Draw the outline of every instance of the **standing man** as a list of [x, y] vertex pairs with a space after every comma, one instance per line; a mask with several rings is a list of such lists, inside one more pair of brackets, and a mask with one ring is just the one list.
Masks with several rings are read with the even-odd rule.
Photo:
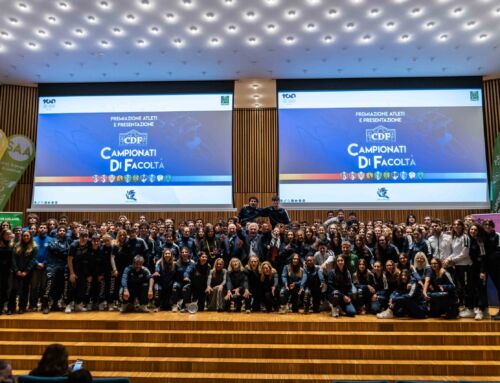
[[46, 288], [47, 278], [48, 244], [49, 246], [50, 238], [48, 235], [48, 227], [46, 223], [41, 223], [38, 229], [37, 235], [33, 239], [38, 248], [36, 260], [36, 264], [33, 270], [32, 274], [30, 296], [30, 311], [36, 311], [39, 298]]
[[257, 217], [261, 216], [262, 209], [258, 208], [258, 201], [257, 197], [253, 196], [248, 199], [248, 205], [243, 206], [240, 210], [238, 216], [239, 222], [244, 228], [248, 222], [253, 222]]
[[261, 210], [261, 216], [265, 217], [269, 217], [273, 229], [277, 224], [282, 224], [286, 225], [290, 224], [290, 220], [287, 211], [279, 206], [280, 200], [278, 196], [272, 196], [272, 205]]

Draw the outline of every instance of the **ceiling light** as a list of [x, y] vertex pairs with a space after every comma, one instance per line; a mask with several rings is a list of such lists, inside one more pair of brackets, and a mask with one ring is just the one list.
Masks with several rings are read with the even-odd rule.
[[370, 10], [368, 15], [371, 17], [378, 17], [381, 13], [380, 9], [376, 8], [373, 8]]
[[19, 23], [19, 19], [18, 19], [14, 17], [9, 17], [8, 20], [11, 24], [15, 25]]
[[310, 32], [314, 31], [317, 27], [315, 23], [309, 22], [311, 23], [308, 23], [304, 26], [306, 31]]
[[124, 32], [123, 31], [121, 28], [117, 27], [113, 27], [112, 29], [112, 33], [116, 35], [120, 35]]
[[199, 27], [195, 25], [192, 25], [188, 27], [187, 31], [192, 34], [198, 34], [200, 32], [200, 28]]
[[102, 47], [106, 48], [110, 47], [110, 42], [107, 40], [102, 40], [99, 42]]
[[338, 16], [339, 16], [339, 11], [335, 8], [331, 8], [326, 12], [326, 16], [330, 18], [334, 18]]
[[229, 33], [236, 33], [238, 29], [237, 25], [231, 24], [226, 27], [226, 28]]
[[100, 1], [99, 4], [100, 7], [104, 9], [108, 9], [110, 7], [110, 3], [107, 1]]
[[233, 0], [223, 0], [223, 4], [227, 6], [231, 6], [235, 4], [235, 1]]
[[298, 14], [297, 10], [293, 9], [289, 9], [291, 10], [286, 11], [285, 16], [290, 19], [293, 19], [297, 17], [298, 15]]
[[252, 36], [248, 38], [247, 41], [250, 45], [254, 45], [258, 44], [258, 38], [254, 36]]
[[270, 6], [274, 6], [278, 4], [279, 4], [279, 0], [265, 0], [265, 3]]
[[136, 45], [140, 47], [144, 47], [147, 46], [147, 41], [143, 39], [137, 39], [136, 41]]
[[386, 29], [390, 29], [390, 30], [395, 28], [396, 27], [396, 23], [393, 21], [389, 21], [385, 23], [385, 27]]
[[57, 20], [55, 16], [50, 15], [50, 16], [47, 17], [48, 22], [52, 23], [53, 24], [57, 23]]
[[82, 28], [75, 28], [77, 29], [73, 29], [75, 30], [73, 31], [76, 36], [81, 37], [85, 36], [86, 35], [86, 31]]
[[261, 97], [259, 94], [254, 94], [252, 97], [257, 100], [258, 99]]
[[270, 23], [266, 25], [266, 28], [267, 32], [272, 33], [276, 32], [278, 28], [277, 24], [273, 23]]
[[215, 21], [216, 17], [216, 16], [215, 12], [211, 11], [204, 13], [205, 20], [210, 21], [210, 22]]
[[457, 7], [452, 10], [452, 16], [458, 17], [462, 16], [463, 12], [464, 14], [464, 9], [461, 7]]
[[35, 42], [32, 41], [28, 42], [27, 41], [26, 45], [28, 48], [33, 50], [38, 49], [39, 45]]
[[215, 46], [216, 46], [220, 45], [221, 41], [218, 37], [211, 37], [209, 41], [210, 45]]
[[88, 22], [93, 23], [97, 22], [97, 20], [96, 16], [92, 15], [88, 15], [86, 18]]
[[473, 29], [473, 28], [477, 27], [477, 22], [473, 20], [468, 21], [465, 25], [465, 27], [469, 29]]
[[425, 26], [427, 29], [431, 29], [435, 27], [438, 24], [434, 21], [430, 21], [426, 23]]
[[328, 35], [324, 36], [322, 40], [323, 40], [323, 42], [328, 44], [333, 42], [334, 40], [333, 36], [331, 35]]
[[261, 104], [257, 103], [254, 104], [255, 108], [260, 108], [261, 106]]
[[410, 10], [410, 15], [414, 17], [417, 17], [421, 15], [422, 13], [422, 9], [419, 7], [415, 7]]
[[63, 10], [68, 10], [70, 8], [68, 3], [66, 2], [59, 2], [58, 5], [59, 8]]
[[64, 47], [68, 49], [70, 49], [74, 48], [74, 43], [68, 40], [67, 40], [63, 42]]
[[251, 10], [244, 12], [244, 17], [249, 21], [254, 21], [258, 19], [258, 15], [256, 11], [252, 10]]
[[173, 39], [172, 42], [175, 46], [179, 47], [183, 45], [183, 40], [181, 38], [177, 37]]
[[194, 4], [193, 0], [181, 0], [181, 5], [182, 5], [186, 7], [192, 7]]
[[1, 31], [0, 34], [1, 37], [5, 39], [7, 39], [11, 37], [9, 33], [6, 31]]
[[367, 34], [366, 34], [362, 36], [362, 40], [365, 42], [367, 42], [371, 41], [373, 37], [371, 36], [373, 35]]
[[259, 88], [259, 84], [258, 83], [254, 83], [250, 85], [252, 86], [251, 87], [255, 90]]
[[488, 34], [484, 33], [483, 33], [479, 35], [478, 38], [480, 41], [484, 41], [485, 40], [489, 37]]
[[177, 19], [177, 17], [175, 13], [171, 12], [167, 12], [165, 15], [165, 18], [168, 23], [175, 23]]
[[144, 8], [148, 8], [152, 5], [150, 0], [140, 0], [139, 3], [140, 6]]
[[410, 41], [411, 37], [410, 34], [404, 34], [400, 36], [400, 41], [405, 42], [406, 42]]
[[445, 33], [444, 33], [440, 35], [439, 34], [438, 39], [441, 41], [447, 41], [449, 37], [449, 35]]
[[290, 45], [295, 43], [296, 39], [294, 36], [286, 36], [284, 40], [285, 43]]
[[25, 12], [29, 11], [29, 8], [27, 4], [23, 2], [21, 2], [17, 4], [18, 8], [22, 11]]
[[130, 22], [128, 23], [132, 23], [136, 22], [136, 18], [137, 19], [135, 15], [130, 13], [125, 15], [125, 21]]
[[36, 32], [40, 37], [47, 37], [47, 31], [43, 29], [37, 29]]
[[345, 24], [345, 28], [348, 30], [354, 30], [356, 26], [357, 25], [353, 22], [349, 22]]

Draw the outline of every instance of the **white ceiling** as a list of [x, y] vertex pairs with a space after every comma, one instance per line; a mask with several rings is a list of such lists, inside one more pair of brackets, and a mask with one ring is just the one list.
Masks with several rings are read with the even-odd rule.
[[0, 0], [0, 82], [9, 83], [180, 80], [204, 80], [225, 79], [412, 76], [489, 75], [500, 72], [500, 0], [189, 0]]

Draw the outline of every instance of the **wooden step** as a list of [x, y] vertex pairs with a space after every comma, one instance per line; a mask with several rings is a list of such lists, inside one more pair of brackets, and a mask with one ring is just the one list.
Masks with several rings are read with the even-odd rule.
[[212, 343], [216, 342], [226, 344], [242, 343], [259, 344], [264, 340], [270, 344], [359, 344], [416, 345], [420, 344], [433, 345], [498, 345], [500, 333], [496, 332], [487, 333], [475, 332], [464, 333], [458, 332], [450, 332], [446, 333], [438, 332], [402, 332], [396, 331], [388, 333], [370, 332], [356, 332], [350, 331], [335, 333], [324, 331], [295, 332], [289, 331], [198, 331], [173, 330], [169, 331], [131, 330], [81, 330], [39, 329], [1, 328], [0, 333], [0, 341], [22, 341], [83, 342], [118, 342], [161, 343]]
[[485, 320], [481, 321], [476, 321], [469, 319], [448, 321], [435, 319], [419, 320], [402, 319], [392, 320], [378, 320], [371, 315], [359, 316], [352, 318], [333, 318], [325, 313], [307, 315], [299, 314], [280, 315], [276, 314], [238, 314], [220, 313], [216, 314], [206, 312], [193, 315], [182, 313], [163, 312], [144, 314], [122, 314], [115, 312], [66, 313], [52, 313], [45, 315], [38, 313], [28, 313], [23, 315], [5, 316], [0, 317], [0, 328], [7, 328], [23, 327], [28, 328], [87, 329], [132, 330], [202, 330], [253, 331], [371, 331], [383, 332], [402, 331], [434, 332], [438, 331], [449, 332], [500, 332], [500, 321]]
[[[254, 358], [327, 359], [354, 359], [407, 360], [411, 359], [420, 360], [500, 360], [500, 345], [494, 346], [463, 346], [381, 345], [354, 345], [350, 344], [342, 345], [319, 345], [309, 344], [305, 345], [283, 344], [233, 344], [229, 345], [216, 343], [136, 343], [119, 342], [115, 343], [65, 342], [70, 355], [118, 356], [137, 357], [184, 357], [207, 358], [244, 358], [250, 355]], [[0, 343], [0, 353], [15, 355], [41, 355], [51, 342], [30, 342], [9, 341]]]
[[[218, 372], [255, 374], [263, 372], [278, 374], [312, 374], [316, 373], [329, 374], [342, 374], [355, 375], [360, 373], [378, 375], [396, 375], [403, 371], [407, 374], [416, 375], [425, 375], [431, 373], [438, 375], [459, 375], [488, 376], [497, 374], [500, 370], [500, 361], [449, 361], [421, 360], [417, 363], [413, 360], [386, 361], [382, 360], [365, 360], [361, 362], [349, 359], [264, 359], [242, 358], [199, 358], [111, 357], [75, 355], [75, 359], [83, 359], [86, 367], [91, 371], [99, 371], [106, 370], [117, 371], [177, 372], [192, 373], [214, 373]], [[40, 356], [0, 355], [0, 359], [10, 360], [15, 369], [25, 369], [34, 368]]]
[[[485, 381], [500, 382], [500, 376], [497, 375], [480, 377], [463, 375], [455, 376], [447, 376], [427, 375], [415, 376], [406, 374], [402, 375], [371, 375], [363, 374], [355, 375], [333, 374], [268, 374], [264, 373], [256, 374], [212, 373], [164, 373], [124, 371], [117, 372], [103, 371], [93, 372], [94, 377], [129, 377], [133, 383], [238, 383], [242, 382], [247, 383], [330, 383], [336, 381], [359, 381], [384, 380], [392, 383], [398, 380], [409, 380], [426, 382], [431, 381], [438, 381], [455, 383], [459, 381]], [[18, 370], [15, 375], [20, 375], [27, 374], [29, 370]]]

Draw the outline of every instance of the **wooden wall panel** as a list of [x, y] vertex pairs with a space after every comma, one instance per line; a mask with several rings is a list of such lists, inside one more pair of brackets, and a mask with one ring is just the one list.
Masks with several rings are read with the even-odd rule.
[[[261, 206], [269, 205], [272, 197], [276, 192], [276, 186], [278, 167], [278, 129], [276, 109], [239, 109], [234, 111], [233, 124], [233, 159], [234, 201], [237, 208], [241, 207], [253, 194], [259, 198]], [[35, 140], [36, 136], [37, 102], [37, 88], [3, 85], [0, 89], [0, 126], [7, 134], [22, 133]], [[500, 129], [500, 79], [485, 81], [485, 123], [487, 154], [488, 162], [490, 162], [495, 139]], [[9, 211], [24, 211], [30, 206], [34, 166], [32, 164], [21, 180], [6, 208]], [[233, 212], [149, 212], [145, 215], [151, 219], [162, 217], [171, 217], [177, 220], [199, 218], [213, 222], [219, 218], [228, 219], [237, 213]], [[383, 211], [357, 211], [358, 217], [364, 220], [379, 218], [404, 222], [409, 211], [403, 210]], [[420, 210], [411, 212], [421, 219], [426, 215], [442, 218], [447, 221], [475, 212], [486, 212], [481, 210]], [[71, 220], [91, 219], [101, 221], [119, 216], [120, 212], [106, 212], [92, 213], [77, 212], [68, 214]], [[292, 220], [304, 220], [325, 219], [327, 210], [302, 210], [289, 212]], [[135, 219], [141, 214], [137, 212], [124, 212], [130, 219]], [[42, 213], [41, 218], [57, 216], [60, 213]]]

